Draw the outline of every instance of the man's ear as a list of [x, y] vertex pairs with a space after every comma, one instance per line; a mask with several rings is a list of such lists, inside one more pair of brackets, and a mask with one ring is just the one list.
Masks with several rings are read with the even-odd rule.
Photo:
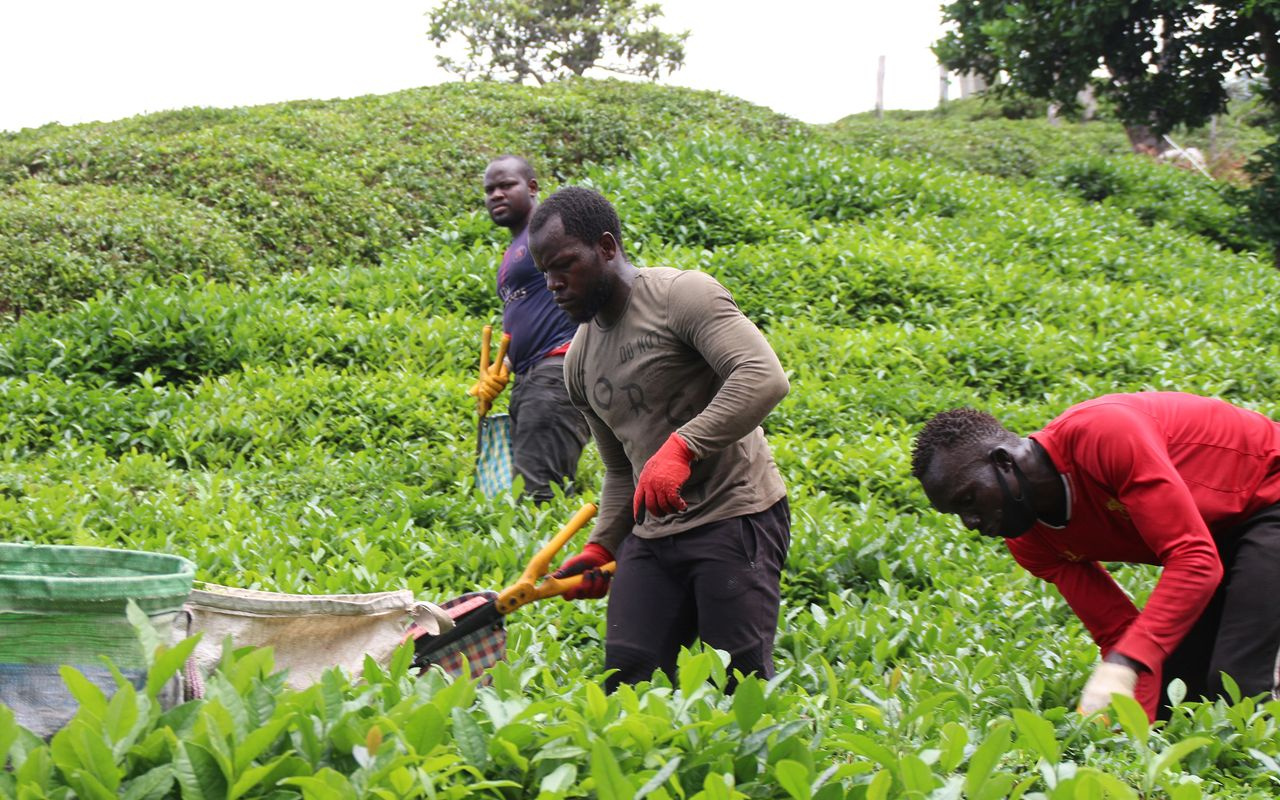
[[536, 178], [531, 178], [526, 182], [530, 190], [531, 194], [536, 195], [539, 191], [539, 186]]
[[988, 457], [997, 468], [1007, 471], [1011, 469], [1015, 462], [1011, 453], [1004, 446], [998, 446], [991, 450]]
[[612, 260], [618, 253], [620, 248], [616, 240], [610, 231], [602, 233], [597, 243], [606, 261]]

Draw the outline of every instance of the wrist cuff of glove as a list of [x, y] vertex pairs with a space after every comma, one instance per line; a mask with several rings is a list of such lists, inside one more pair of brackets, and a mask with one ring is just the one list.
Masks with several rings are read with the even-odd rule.
[[1112, 651], [1104, 657], [1103, 662], [1109, 663], [1118, 664], [1129, 668], [1140, 674], [1151, 671], [1144, 663], [1135, 659], [1115, 651]]
[[598, 561], [599, 565], [603, 565], [614, 560], [613, 555], [603, 546], [595, 542], [588, 542], [584, 547], [580, 556], [586, 556]]
[[684, 438], [680, 436], [678, 432], [673, 432], [664, 444], [662, 449], [666, 449], [670, 448], [673, 452], [683, 458], [686, 463], [691, 463], [696, 460], [696, 456], [690, 448]]
[[1106, 682], [1119, 685], [1125, 689], [1127, 693], [1132, 694], [1136, 686], [1138, 675], [1137, 671], [1126, 665], [1103, 661], [1095, 669], [1093, 677], [1095, 682]]

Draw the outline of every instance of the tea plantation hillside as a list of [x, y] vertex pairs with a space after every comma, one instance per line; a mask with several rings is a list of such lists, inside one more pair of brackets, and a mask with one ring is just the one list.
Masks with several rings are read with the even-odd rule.
[[[408, 588], [433, 601], [512, 582], [529, 555], [599, 487], [600, 467], [589, 449], [576, 496], [540, 508], [480, 496], [472, 479], [475, 421], [468, 397], [481, 325], [500, 318], [491, 283], [502, 240], [475, 210], [477, 174], [492, 151], [537, 152], [551, 183], [591, 183], [617, 202], [628, 252], [638, 263], [705, 270], [721, 280], [773, 344], [793, 389], [765, 425], [792, 500], [793, 526], [774, 681], [746, 680], [728, 697], [722, 660], [711, 650], [685, 654], [676, 686], [662, 678], [606, 696], [601, 688], [603, 603], [550, 601], [525, 607], [510, 618], [507, 653], [486, 684], [407, 674], [403, 661], [356, 683], [337, 673], [305, 692], [286, 691], [264, 653], [242, 653], [209, 682], [209, 699], [161, 713], [145, 692], [119, 691], [109, 705], [88, 696], [79, 719], [46, 745], [0, 721], [3, 794], [31, 797], [376, 797], [821, 798], [1270, 798], [1280, 792], [1280, 702], [1183, 703], [1170, 723], [1150, 728], [1134, 704], [1118, 704], [1109, 721], [1082, 718], [1072, 710], [1098, 651], [1056, 593], [1022, 572], [1002, 548], [931, 512], [909, 474], [910, 437], [933, 412], [969, 403], [1029, 432], [1074, 402], [1109, 391], [1173, 389], [1216, 395], [1280, 418], [1280, 276], [1228, 230], [1214, 188], [1100, 151], [1085, 155], [1141, 196], [1143, 182], [1184, 192], [1163, 214], [1087, 196], [1073, 154], [1026, 175], [1003, 175], [955, 160], [883, 152], [842, 128], [812, 130], [720, 96], [609, 82], [538, 90], [454, 85], [383, 98], [234, 111], [179, 112], [103, 126], [23, 132], [0, 142], [0, 164], [9, 164], [0, 228], [24, 214], [23, 193], [71, 208], [65, 231], [0, 241], [11, 252], [83, 253], [78, 235], [123, 197], [145, 196], [168, 226], [147, 237], [214, 267], [153, 256], [136, 274], [183, 273], [177, 282], [121, 284], [57, 313], [27, 312], [0, 336], [0, 535], [8, 540], [116, 546], [181, 554], [197, 562], [199, 578], [247, 588], [318, 593]], [[439, 185], [370, 180], [355, 193], [372, 204], [344, 218], [319, 200], [270, 206], [260, 159], [231, 157], [216, 142], [248, 142], [279, 159], [317, 117], [359, 118], [335, 152], [345, 166], [406, 158], [381, 148], [398, 119], [463, 128], [477, 139], [442, 134], [415, 146], [413, 161], [449, 171]], [[63, 183], [25, 155], [66, 142]], [[1154, 569], [1118, 568], [1116, 577], [1140, 599], [1153, 585]], [[498, 128], [517, 109], [539, 109], [541, 123]], [[386, 239], [367, 233], [377, 204], [387, 205]], [[217, 187], [257, 186], [240, 210]], [[554, 150], [569, 141], [594, 142], [573, 153]]]
[[253, 275], [316, 266], [377, 263], [384, 252], [473, 207], [475, 178], [495, 152], [527, 151], [544, 176], [571, 176], [582, 163], [627, 157], [648, 141], [692, 135], [702, 128], [737, 131], [755, 137], [777, 136], [797, 127], [779, 115], [726, 96], [609, 82], [558, 84], [536, 95], [498, 84], [455, 84], [341, 101], [297, 102], [232, 110], [195, 108], [103, 124], [47, 127], [0, 134], [0, 263], [4, 312], [61, 308], [98, 290], [180, 274], [242, 281]]

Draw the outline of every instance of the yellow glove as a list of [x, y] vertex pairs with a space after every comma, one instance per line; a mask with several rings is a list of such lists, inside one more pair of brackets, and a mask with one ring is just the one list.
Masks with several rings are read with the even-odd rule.
[[482, 342], [479, 378], [466, 392], [477, 399], [477, 412], [482, 417], [488, 414], [494, 400], [505, 388], [511, 377], [505, 360], [510, 340], [510, 335], [503, 334], [496, 360], [490, 364], [490, 349], [492, 330], [491, 326], [485, 325], [482, 331]]
[[1133, 698], [1139, 674], [1133, 669], [1125, 665], [1103, 661], [1095, 668], [1084, 688], [1078, 711], [1083, 714], [1089, 714], [1106, 708], [1116, 693]]
[[482, 402], [490, 404], [505, 388], [509, 380], [509, 372], [504, 369], [498, 371], [496, 364], [490, 372], [483, 375], [468, 390], [469, 395], [475, 397]]

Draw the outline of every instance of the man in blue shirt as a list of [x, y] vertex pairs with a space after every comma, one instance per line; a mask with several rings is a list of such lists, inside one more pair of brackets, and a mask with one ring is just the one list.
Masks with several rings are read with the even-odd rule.
[[[512, 241], [505, 252], [496, 278], [497, 293], [503, 304], [503, 332], [511, 336], [508, 358], [517, 377], [509, 408], [512, 425], [512, 456], [515, 473], [524, 477], [525, 490], [538, 503], [553, 497], [552, 484], [561, 484], [567, 490], [576, 473], [579, 457], [589, 435], [585, 419], [570, 401], [565, 386], [563, 367], [565, 354], [578, 326], [557, 306], [529, 252], [527, 227], [537, 203], [538, 182], [529, 163], [520, 156], [503, 155], [490, 162], [484, 176], [485, 205], [494, 223], [511, 231]], [[491, 402], [497, 392], [485, 391], [482, 398]]]

